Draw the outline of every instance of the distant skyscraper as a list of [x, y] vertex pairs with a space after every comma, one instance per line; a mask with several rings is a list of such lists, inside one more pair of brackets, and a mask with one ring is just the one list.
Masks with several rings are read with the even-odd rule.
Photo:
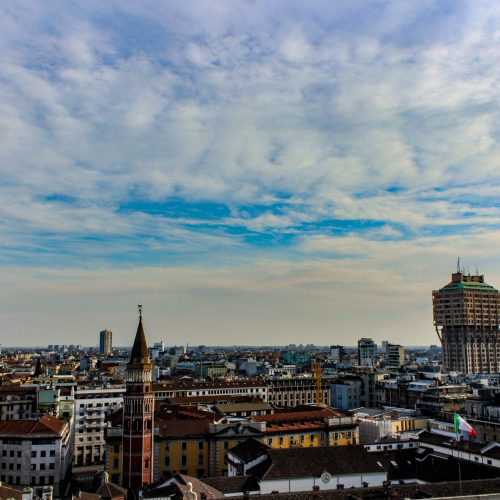
[[456, 273], [452, 274], [452, 281], [441, 289], [433, 292], [433, 312], [435, 329], [443, 345], [444, 368], [448, 371], [457, 371], [467, 373], [495, 373], [500, 371], [500, 333], [499, 329], [500, 321], [500, 292], [492, 286], [485, 283], [483, 275], [466, 275], [458, 264]]
[[374, 366], [376, 362], [377, 356], [377, 346], [375, 342], [370, 338], [362, 338], [358, 340], [358, 364], [368, 366]]
[[108, 354], [112, 352], [112, 332], [108, 330], [104, 330], [100, 332], [99, 339], [100, 339], [99, 346], [99, 352], [103, 354]]

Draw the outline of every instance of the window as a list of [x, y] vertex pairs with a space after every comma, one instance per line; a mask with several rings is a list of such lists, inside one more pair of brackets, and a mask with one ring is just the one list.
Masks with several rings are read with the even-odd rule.
[[31, 453], [31, 457], [37, 457], [37, 453], [36, 451], [32, 451]]
[[186, 455], [182, 455], [181, 458], [181, 463], [184, 467], [187, 463], [187, 459]]
[[181, 444], [181, 448], [182, 450], [186, 450], [187, 448], [187, 444], [186, 442], [182, 442]]
[[198, 458], [198, 465], [203, 465], [204, 461], [204, 457], [203, 455], [199, 455]]
[[170, 458], [169, 456], [165, 456], [164, 460], [164, 464], [165, 466], [169, 466], [170, 464]]
[[199, 441], [198, 444], [198, 446], [199, 450], [203, 450], [204, 446], [204, 442], [203, 441]]

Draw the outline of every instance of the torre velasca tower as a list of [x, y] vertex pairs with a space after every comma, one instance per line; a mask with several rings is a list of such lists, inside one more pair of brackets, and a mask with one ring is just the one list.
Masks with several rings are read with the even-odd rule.
[[142, 306], [139, 306], [139, 322], [136, 335], [127, 369], [126, 392], [124, 396], [123, 417], [123, 486], [128, 489], [134, 489], [139, 488], [152, 482], [153, 458], [153, 434], [154, 394], [152, 390], [152, 363], [149, 356], [142, 320]]
[[500, 333], [499, 329], [500, 319], [500, 294], [498, 290], [484, 281], [484, 275], [475, 275], [465, 274], [458, 264], [457, 272], [452, 275], [452, 281], [438, 291], [433, 291], [433, 306], [434, 324], [443, 347], [444, 367], [445, 371], [456, 371], [466, 373], [495, 373], [500, 371]]

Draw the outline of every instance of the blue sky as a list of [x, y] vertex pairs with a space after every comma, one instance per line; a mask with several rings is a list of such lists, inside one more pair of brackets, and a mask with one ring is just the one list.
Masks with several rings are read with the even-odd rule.
[[500, 6], [494, 1], [208, 1], [9, 2], [0, 5], [0, 297], [5, 335], [0, 344], [64, 342], [96, 343], [99, 329], [113, 329], [117, 343], [129, 344], [135, 327], [135, 304], [142, 302], [151, 340], [162, 338], [168, 343], [246, 344], [304, 342], [353, 344], [360, 335], [411, 344], [437, 342], [432, 325], [430, 291], [446, 283], [459, 254], [472, 271], [477, 265], [491, 283], [500, 286], [497, 252], [500, 236], [499, 106]]

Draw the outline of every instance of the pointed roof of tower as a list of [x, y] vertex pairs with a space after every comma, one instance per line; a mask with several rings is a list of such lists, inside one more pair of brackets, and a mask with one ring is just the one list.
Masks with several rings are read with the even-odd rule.
[[139, 322], [135, 338], [130, 357], [129, 364], [147, 364], [151, 363], [142, 321], [142, 314], [139, 319]]

